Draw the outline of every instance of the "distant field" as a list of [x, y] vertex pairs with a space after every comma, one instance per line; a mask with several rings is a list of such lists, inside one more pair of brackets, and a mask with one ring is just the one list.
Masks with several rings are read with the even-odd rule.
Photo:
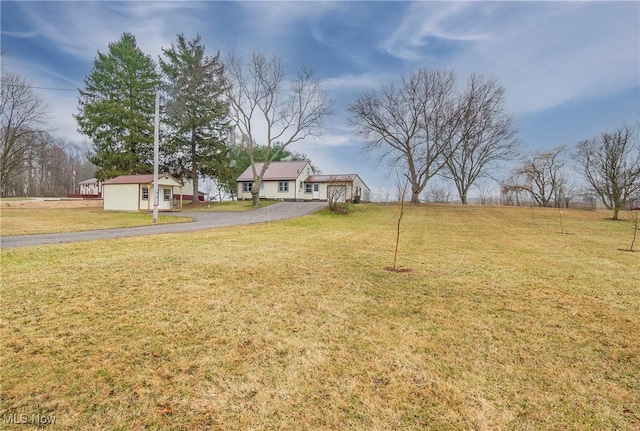
[[[0, 231], [3, 236], [65, 232], [132, 227], [152, 224], [152, 215], [133, 212], [118, 212], [102, 211], [102, 201], [90, 200], [84, 200], [68, 201], [62, 200], [60, 201], [26, 201], [3, 203], [0, 207]], [[184, 217], [166, 216], [161, 213], [158, 218], [158, 224], [190, 221], [190, 218]]]
[[325, 211], [288, 221], [198, 232], [2, 250], [1, 390], [0, 420], [14, 414], [54, 416], [56, 423], [47, 429], [296, 430], [639, 430], [640, 417], [640, 253], [627, 252], [632, 236], [631, 223], [607, 220], [608, 212], [563, 211], [563, 235], [557, 209], [440, 206], [407, 208], [403, 221], [398, 263], [408, 272], [391, 272], [398, 207], [360, 204], [346, 217]]

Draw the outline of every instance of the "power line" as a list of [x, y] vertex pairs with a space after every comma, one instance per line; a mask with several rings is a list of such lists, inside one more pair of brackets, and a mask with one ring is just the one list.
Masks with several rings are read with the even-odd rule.
[[63, 88], [47, 87], [34, 86], [26, 85], [10, 84], [6, 84], [6, 86], [13, 87], [25, 88], [36, 89], [48, 90], [63, 91], [71, 91], [75, 92], [78, 90], [76, 89]]

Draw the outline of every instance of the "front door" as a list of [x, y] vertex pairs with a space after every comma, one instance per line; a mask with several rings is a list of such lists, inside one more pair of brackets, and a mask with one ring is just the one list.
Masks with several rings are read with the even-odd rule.
[[319, 185], [318, 183], [314, 183], [313, 185], [313, 189], [312, 198], [315, 199], [319, 200]]
[[264, 198], [265, 196], [265, 191], [264, 182], [260, 182], [259, 192], [259, 196], [260, 198]]

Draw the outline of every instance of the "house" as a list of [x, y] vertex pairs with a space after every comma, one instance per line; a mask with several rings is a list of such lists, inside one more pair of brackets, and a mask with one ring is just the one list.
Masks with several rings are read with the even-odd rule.
[[357, 174], [336, 174], [334, 175], [313, 175], [305, 179], [305, 194], [311, 194], [313, 199], [328, 200], [330, 197], [339, 202], [351, 201], [355, 203], [370, 201], [370, 189]]
[[[153, 211], [153, 187], [154, 179], [153, 174], [146, 174], [144, 175], [126, 175], [113, 178], [103, 183], [103, 210], [128, 211]], [[158, 210], [170, 210], [178, 208], [182, 210], [182, 200], [180, 200], [180, 195], [174, 195], [173, 191], [175, 187], [182, 189], [182, 183], [168, 174], [162, 174], [158, 176], [159, 200]]]
[[102, 194], [102, 183], [94, 177], [90, 179], [86, 180], [78, 183], [79, 187], [79, 194], [83, 197], [89, 197], [96, 198], [94, 197], [100, 198]]
[[[316, 175], [309, 161], [304, 161], [292, 161], [272, 162], [267, 169], [260, 185], [259, 197], [263, 199], [273, 199], [299, 201], [326, 200], [331, 196], [338, 197], [338, 200], [348, 200], [356, 202], [370, 200], [370, 190], [357, 174]], [[253, 184], [253, 172], [250, 165], [237, 179], [237, 195], [239, 200], [247, 200], [252, 198], [251, 191]], [[256, 168], [258, 172], [262, 169], [263, 163], [256, 163]]]
[[[189, 201], [189, 202], [193, 200], [193, 184], [191, 180], [187, 179], [184, 184], [181, 190], [180, 187], [174, 187], [173, 192], [174, 196], [179, 200], [180, 196], [183, 201]], [[206, 193], [199, 190], [198, 193], [198, 198], [201, 202], [206, 200]], [[199, 185], [203, 184], [204, 180], [200, 178]]]

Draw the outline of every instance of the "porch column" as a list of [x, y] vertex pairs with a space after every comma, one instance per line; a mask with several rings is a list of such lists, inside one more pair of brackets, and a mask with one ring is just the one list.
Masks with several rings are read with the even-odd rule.
[[153, 192], [152, 184], [148, 184], [147, 186], [148, 190], [148, 196], [147, 200], [148, 206], [147, 211], [151, 211], [151, 207], [150, 205], [153, 194], [154, 190]]

